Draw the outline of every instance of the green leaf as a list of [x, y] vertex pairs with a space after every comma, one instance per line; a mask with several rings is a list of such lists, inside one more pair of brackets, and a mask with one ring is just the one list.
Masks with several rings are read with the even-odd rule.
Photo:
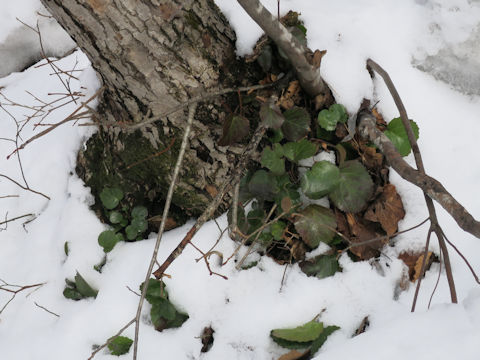
[[247, 219], [249, 226], [248, 234], [249, 233], [250, 233], [261, 227], [265, 218], [265, 213], [263, 209], [251, 209], [247, 215]]
[[92, 288], [80, 274], [81, 273], [77, 272], [75, 277], [75, 281], [76, 287], [79, 293], [83, 295], [85, 297], [96, 297], [98, 293], [98, 291]]
[[124, 195], [122, 190], [119, 188], [111, 188], [107, 187], [102, 190], [102, 191], [99, 196], [101, 201], [103, 205], [106, 209], [110, 210], [116, 207], [122, 199]]
[[328, 277], [333, 275], [340, 270], [340, 266], [335, 255], [320, 255], [312, 259], [300, 263], [300, 267], [302, 271], [308, 276], [315, 276], [320, 279]]
[[133, 342], [130, 338], [122, 336], [118, 336], [112, 340], [108, 346], [108, 350], [109, 349], [111, 354], [114, 355], [119, 356], [128, 353]]
[[187, 319], [188, 321], [189, 316], [188, 314], [182, 313], [177, 310], [175, 314], [175, 316], [173, 320], [171, 320], [167, 321], [167, 328], [175, 328], [180, 327]]
[[277, 105], [268, 103], [263, 103], [260, 109], [259, 115], [262, 122], [267, 128], [280, 129], [285, 120], [284, 115], [283, 116], [280, 109]]
[[266, 147], [263, 151], [261, 161], [262, 166], [267, 168], [275, 175], [282, 175], [285, 171], [285, 160], [278, 156], [278, 152], [273, 151], [270, 147]]
[[271, 225], [270, 226], [270, 231], [272, 235], [275, 240], [282, 240], [283, 238], [284, 231], [286, 227], [286, 226], [285, 222], [279, 220]]
[[275, 329], [271, 331], [271, 336], [273, 340], [280, 339], [289, 341], [298, 342], [304, 343], [313, 341], [318, 338], [323, 331], [323, 323], [313, 320], [303, 325], [295, 328], [281, 329]]
[[263, 170], [257, 170], [253, 175], [250, 181], [248, 186], [249, 192], [253, 195], [262, 199], [269, 200], [273, 200], [275, 195], [279, 192], [279, 190], [276, 177], [270, 172]]
[[325, 342], [330, 335], [335, 331], [340, 329], [340, 327], [336, 326], [328, 326], [324, 328], [322, 333], [320, 334], [318, 338], [314, 340], [311, 346], [310, 351], [311, 355], [314, 355]]
[[338, 167], [327, 161], [321, 161], [314, 164], [311, 169], [304, 173], [301, 179], [301, 189], [306, 196], [312, 199], [320, 199], [329, 193], [338, 185], [340, 178], [340, 171]]
[[150, 313], [152, 322], [156, 326], [159, 322], [160, 318], [163, 318], [167, 320], [171, 320], [175, 319], [176, 310], [174, 306], [168, 299], [162, 298], [157, 298], [156, 302], [152, 306]]
[[[411, 149], [410, 143], [404, 126], [401, 118], [395, 118], [387, 124], [387, 129], [384, 133], [392, 142], [401, 155], [402, 156], [406, 156], [410, 153]], [[409, 120], [416, 139], [420, 138], [419, 137], [419, 129], [417, 124], [413, 120]]]
[[285, 157], [291, 161], [296, 163], [300, 160], [304, 159], [309, 158], [315, 155], [317, 151], [317, 146], [306, 139], [303, 139], [298, 142], [292, 142], [286, 143], [283, 147]]
[[111, 224], [117, 224], [121, 223], [124, 219], [123, 215], [118, 211], [112, 211], [109, 216], [109, 220]]
[[258, 238], [258, 242], [264, 247], [266, 248], [266, 247], [270, 246], [273, 240], [273, 237], [271, 233], [266, 232], [262, 232], [259, 236]]
[[[237, 226], [239, 230], [243, 233], [246, 233], [248, 229], [248, 224], [246, 220], [245, 210], [242, 206], [238, 205], [237, 208]], [[233, 209], [234, 208], [230, 207], [227, 213], [228, 224], [231, 226], [233, 222]]]
[[102, 259], [99, 263], [93, 266], [94, 270], [95, 270], [100, 273], [101, 273], [103, 266], [106, 264], [107, 258], [106, 254], [105, 254]]
[[281, 129], [286, 139], [290, 141], [297, 141], [301, 139], [307, 135], [310, 130], [310, 117], [306, 109], [298, 107], [294, 107], [284, 112], [285, 121], [284, 122]]
[[361, 211], [367, 205], [367, 200], [371, 197], [373, 190], [373, 182], [364, 166], [358, 160], [351, 160], [343, 163], [340, 167], [340, 178], [337, 186], [330, 192], [329, 196], [333, 203], [342, 211], [354, 213]]
[[279, 143], [284, 137], [284, 135], [281, 129], [281, 128], [279, 129], [274, 129], [272, 130], [272, 134], [269, 138], [269, 140], [273, 143]]
[[68, 299], [70, 299], [76, 301], [83, 299], [84, 297], [79, 291], [73, 288], [67, 287], [66, 287], [63, 292], [64, 297]]
[[114, 231], [110, 230], [106, 230], [101, 233], [98, 237], [98, 242], [101, 247], [103, 247], [105, 253], [107, 253], [111, 251], [119, 240], [120, 240], [116, 233]]
[[343, 105], [339, 104], [332, 104], [328, 110], [326, 109], [322, 110], [318, 115], [318, 122], [321, 127], [327, 131], [331, 131], [335, 130], [337, 123], [345, 123], [348, 119], [348, 115]]
[[335, 234], [336, 222], [334, 214], [330, 209], [317, 205], [309, 205], [299, 213], [294, 223], [295, 228], [302, 238], [303, 241], [311, 248], [317, 248], [320, 242], [328, 244], [333, 240]]
[[148, 227], [148, 223], [146, 219], [138, 218], [133, 218], [133, 219], [130, 225], [129, 225], [125, 228], [125, 232], [127, 236], [127, 239], [131, 241], [137, 238], [137, 236], [144, 232]]
[[[162, 281], [154, 279], [149, 279], [148, 287], [146, 295], [146, 300], [152, 305], [161, 300], [158, 299], [168, 299], [168, 293], [166, 289], [165, 285]], [[140, 291], [143, 291], [143, 282], [140, 287]]]
[[223, 128], [223, 134], [221, 138], [218, 143], [219, 146], [224, 146], [231, 145], [241, 140], [248, 135], [250, 127], [248, 119], [243, 116], [230, 114], [225, 120]]
[[132, 210], [131, 214], [132, 218], [135, 218], [144, 219], [147, 217], [148, 213], [148, 211], [146, 207], [142, 206], [135, 206]]
[[67, 240], [64, 244], [64, 252], [67, 257], [69, 254], [69, 246]]

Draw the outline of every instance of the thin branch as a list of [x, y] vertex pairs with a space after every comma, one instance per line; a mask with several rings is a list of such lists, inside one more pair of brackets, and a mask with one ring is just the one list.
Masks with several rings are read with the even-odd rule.
[[36, 302], [33, 303], [38, 307], [51, 314], [59, 318], [61, 316], [49, 310], [45, 307], [40, 305]]
[[425, 246], [422, 262], [422, 264], [415, 292], [413, 302], [412, 300], [412, 305], [411, 312], [415, 312], [415, 309], [422, 280], [425, 273], [426, 264], [426, 260], [428, 256], [428, 252], [432, 230], [433, 229], [429, 229]]
[[310, 96], [314, 97], [329, 92], [328, 87], [320, 76], [320, 71], [307, 61], [306, 54], [306, 49], [264, 6], [257, 0], [236, 0], [244, 9], [248, 14], [264, 31], [287, 56], [296, 72], [299, 80], [302, 87]]
[[135, 335], [134, 342], [133, 359], [137, 360], [138, 342], [141, 311], [147, 291], [150, 277], [157, 258], [158, 252], [168, 215], [169, 210], [177, 180], [181, 167], [188, 142], [193, 121], [197, 106], [197, 103], [193, 103], [190, 107], [186, 126], [181, 146], [173, 173], [166, 199], [163, 213], [154, 249], [148, 269], [144, 281], [141, 296], [139, 302], [135, 319]]
[[128, 327], [134, 323], [135, 323], [135, 318], [131, 320], [114, 335], [107, 340], [104, 344], [95, 349], [96, 350], [92, 352], [90, 357], [86, 360], [90, 360], [94, 358], [96, 354], [104, 348], [108, 346], [114, 339], [123, 333]]
[[42, 196], [49, 200], [50, 200], [50, 197], [40, 192], [34, 190], [28, 187], [26, 187], [22, 185], [13, 179], [5, 175], [1, 174], [0, 173], [0, 177], [6, 178], [8, 180], [12, 182], [24, 190], [29, 191], [31, 192]]
[[14, 218], [8, 219], [2, 222], [0, 222], [0, 225], [6, 224], [10, 222], [12, 222], [19, 219], [29, 216], [34, 216], [34, 214], [30, 214], [32, 213], [28, 214], [27, 214], [20, 216]]

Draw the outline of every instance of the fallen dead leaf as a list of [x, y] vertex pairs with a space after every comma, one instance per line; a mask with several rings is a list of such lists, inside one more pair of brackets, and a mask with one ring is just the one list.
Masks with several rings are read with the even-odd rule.
[[374, 222], [379, 222], [386, 233], [390, 236], [397, 232], [399, 221], [404, 218], [405, 212], [401, 198], [398, 194], [394, 185], [390, 184], [386, 184], [383, 188], [381, 195], [377, 198], [373, 204], [369, 206], [364, 215], [364, 219]]
[[350, 251], [362, 260], [367, 260], [376, 257], [379, 253], [379, 249], [383, 247], [384, 243], [382, 240], [378, 240], [370, 242], [367, 244], [355, 246], [356, 243], [362, 243], [366, 241], [372, 240], [382, 235], [375, 231], [373, 223], [369, 223], [360, 218], [358, 218], [353, 214], [347, 212], [346, 217], [349, 228], [352, 235], [349, 239], [350, 239], [351, 246]]
[[282, 108], [286, 110], [290, 109], [301, 99], [300, 92], [301, 88], [298, 80], [297, 80], [290, 82], [287, 88], [287, 89], [281, 96], [277, 103], [277, 105], [281, 106]]
[[303, 360], [308, 358], [310, 354], [310, 350], [308, 350], [304, 352], [300, 352], [296, 350], [291, 350], [291, 351], [279, 357], [278, 360]]
[[[421, 270], [422, 263], [424, 255], [423, 253], [415, 253], [403, 252], [397, 257], [401, 260], [406, 264], [409, 270], [408, 273], [410, 281], [414, 282], [419, 279]], [[425, 268], [425, 272], [429, 270], [433, 262], [438, 261], [437, 257], [432, 252], [428, 252], [427, 257]]]

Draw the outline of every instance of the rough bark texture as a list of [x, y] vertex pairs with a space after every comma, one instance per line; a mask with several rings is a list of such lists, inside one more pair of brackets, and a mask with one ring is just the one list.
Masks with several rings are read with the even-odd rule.
[[[258, 75], [251, 65], [248, 69], [235, 56], [235, 34], [212, 0], [40, 0], [86, 54], [101, 77], [106, 88], [99, 111], [99, 121], [137, 122], [145, 116], [156, 116], [194, 96], [223, 87], [235, 85], [247, 85], [255, 82]], [[186, 116], [185, 112], [180, 111], [152, 126], [146, 127], [133, 133], [127, 133], [117, 127], [102, 129], [88, 141], [87, 148], [79, 157], [78, 173], [97, 196], [105, 185], [121, 186], [132, 202], [158, 204], [158, 209], [150, 209], [158, 213], [163, 205], [162, 199], [168, 187], [172, 165], [175, 161]], [[213, 104], [204, 104], [199, 107], [193, 129], [191, 147], [186, 153], [185, 164], [173, 201], [174, 205], [191, 215], [197, 215], [203, 210], [222, 181], [240, 148], [217, 147], [216, 140], [220, 135], [225, 112], [218, 102]], [[236, 101], [234, 96], [227, 102], [234, 111]]]

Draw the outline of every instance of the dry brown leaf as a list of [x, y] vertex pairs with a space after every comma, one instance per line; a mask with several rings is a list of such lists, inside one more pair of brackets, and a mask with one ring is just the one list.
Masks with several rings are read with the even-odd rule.
[[293, 80], [295, 81], [290, 82], [288, 86], [286, 91], [283, 93], [278, 101], [277, 105], [281, 106], [283, 109], [288, 110], [292, 108], [301, 98], [300, 93], [301, 88], [298, 80]]
[[308, 350], [304, 352], [300, 352], [296, 350], [291, 350], [291, 351], [279, 357], [278, 360], [300, 360], [307, 359], [310, 354], [310, 350]]
[[373, 222], [379, 222], [387, 234], [387, 235], [392, 236], [398, 230], [398, 222], [405, 217], [405, 212], [401, 198], [398, 194], [394, 185], [390, 184], [386, 184], [383, 188], [383, 192], [367, 210], [364, 215], [364, 218]]
[[352, 336], [357, 336], [365, 332], [366, 330], [369, 326], [370, 325], [368, 316], [365, 316], [362, 321], [355, 331], [354, 335]]
[[378, 256], [380, 248], [385, 244], [380, 240], [373, 241], [363, 245], [353, 246], [357, 243], [362, 243], [366, 241], [372, 240], [380, 236], [382, 236], [375, 231], [373, 224], [358, 218], [353, 214], [347, 212], [346, 216], [348, 225], [352, 236], [350, 237], [351, 247], [350, 251], [362, 260], [367, 260]]
[[[415, 253], [403, 252], [397, 257], [400, 259], [406, 264], [409, 270], [408, 273], [410, 281], [414, 282], [419, 279], [420, 275], [423, 258], [424, 257], [423, 253]], [[429, 270], [432, 264], [436, 260], [436, 256], [432, 252], [428, 252], [426, 264], [425, 268], [425, 272]]]
[[384, 158], [382, 154], [379, 151], [378, 153], [376, 148], [363, 145], [362, 147], [361, 145], [362, 157], [362, 161], [367, 168], [374, 169], [378, 169], [382, 167]]
[[372, 108], [372, 113], [376, 119], [377, 127], [378, 127], [382, 130], [384, 130], [386, 128], [387, 124], [382, 115], [378, 112], [376, 108]]
[[218, 193], [218, 191], [216, 187], [208, 184], [205, 187], [205, 189], [212, 198], [215, 198]]

